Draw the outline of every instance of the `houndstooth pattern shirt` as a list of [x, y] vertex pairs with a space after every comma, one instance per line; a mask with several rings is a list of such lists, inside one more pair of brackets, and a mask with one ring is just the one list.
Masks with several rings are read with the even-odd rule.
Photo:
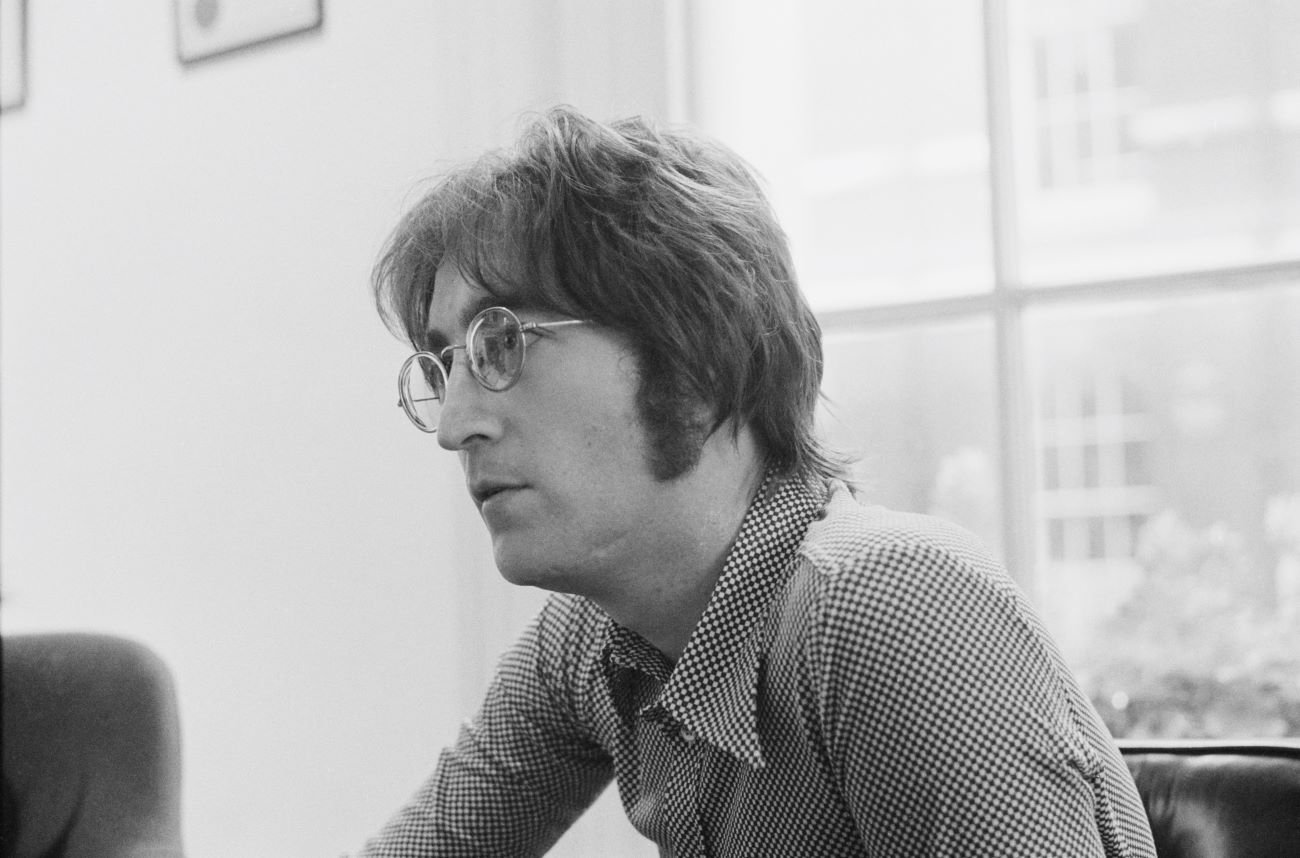
[[741, 858], [752, 856], [1091, 856], [1155, 858], [1142, 801], [1110, 737], [1016, 586], [966, 532], [935, 519], [861, 506], [845, 488], [770, 482], [751, 508], [700, 623], [675, 667], [641, 637], [614, 623], [586, 599], [555, 594], [502, 662], [481, 709], [440, 760], [430, 780], [366, 847], [365, 856], [530, 856], [543, 854], [613, 778], [631, 823], [667, 856]]

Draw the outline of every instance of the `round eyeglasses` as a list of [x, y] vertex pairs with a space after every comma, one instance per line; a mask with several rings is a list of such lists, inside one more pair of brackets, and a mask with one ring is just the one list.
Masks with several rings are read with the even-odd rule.
[[403, 363], [399, 373], [399, 404], [416, 427], [427, 433], [435, 433], [446, 394], [455, 351], [464, 349], [468, 358], [468, 370], [478, 384], [490, 391], [499, 392], [507, 390], [518, 381], [525, 362], [527, 333], [557, 327], [586, 324], [586, 320], [573, 319], [549, 322], [522, 322], [509, 308], [491, 307], [478, 313], [468, 326], [465, 344], [448, 346], [436, 353], [425, 351], [416, 352]]

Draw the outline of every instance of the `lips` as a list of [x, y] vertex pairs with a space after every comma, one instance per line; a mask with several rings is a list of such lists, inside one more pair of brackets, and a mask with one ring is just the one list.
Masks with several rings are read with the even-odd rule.
[[479, 479], [470, 483], [469, 490], [476, 505], [480, 508], [490, 499], [502, 493], [523, 488], [523, 484], [511, 481], [496, 479]]

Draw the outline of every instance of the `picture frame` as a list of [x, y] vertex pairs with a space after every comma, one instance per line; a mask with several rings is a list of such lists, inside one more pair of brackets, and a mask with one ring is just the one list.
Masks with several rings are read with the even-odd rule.
[[0, 112], [9, 112], [23, 106], [26, 102], [28, 89], [27, 0], [0, 0]]
[[174, 0], [177, 58], [184, 65], [190, 65], [254, 48], [276, 41], [317, 31], [323, 27], [324, 0]]

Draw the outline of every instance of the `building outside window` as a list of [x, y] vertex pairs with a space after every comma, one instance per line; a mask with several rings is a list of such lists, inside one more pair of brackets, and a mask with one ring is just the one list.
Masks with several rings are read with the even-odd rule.
[[[1062, 26], [1038, 34], [1034, 40], [1034, 67], [1037, 131], [1034, 141], [1038, 186], [1045, 191], [1120, 184], [1135, 171], [1134, 159], [1139, 151], [1133, 135], [1134, 118], [1142, 95], [1137, 83], [1134, 26], [1131, 17], [1108, 20], [1098, 17], [1095, 7], [1082, 11], [1086, 18], [1083, 22], [1061, 21]], [[1125, 12], [1131, 15], [1136, 4], [1126, 4]]]

